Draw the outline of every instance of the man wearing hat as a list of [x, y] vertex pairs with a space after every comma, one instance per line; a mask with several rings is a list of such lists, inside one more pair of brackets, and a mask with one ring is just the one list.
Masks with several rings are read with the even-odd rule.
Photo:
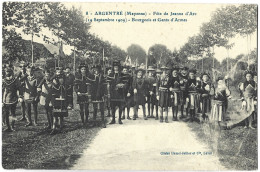
[[170, 88], [169, 88], [171, 100], [172, 112], [172, 116], [173, 114], [172, 119], [173, 121], [177, 121], [178, 119], [178, 107], [180, 104], [180, 81], [178, 75], [178, 69], [177, 67], [173, 67], [171, 74], [170, 81]]
[[34, 70], [35, 70], [34, 66], [28, 66], [26, 70], [26, 74], [25, 75], [21, 81], [22, 83], [24, 80], [25, 85], [24, 86], [24, 91], [23, 96], [25, 103], [26, 110], [28, 123], [27, 122], [26, 126], [31, 126], [33, 125], [31, 115], [31, 106], [33, 106], [34, 116], [34, 125], [37, 126], [38, 111], [37, 109], [38, 103], [37, 96], [38, 98], [37, 87], [38, 83], [37, 80], [34, 75]]
[[163, 73], [161, 74], [157, 87], [157, 99], [159, 103], [160, 109], [160, 122], [163, 122], [164, 118], [163, 115], [164, 110], [166, 114], [165, 121], [166, 122], [168, 122], [168, 109], [170, 102], [169, 104], [170, 96], [169, 92], [170, 82], [170, 68], [166, 67], [167, 66], [162, 66], [161, 69]]
[[[156, 83], [156, 87], [154, 91], [154, 93], [155, 97], [158, 93], [157, 90], [158, 92], [157, 88], [159, 84], [160, 79], [162, 72], [160, 69], [161, 68], [157, 68], [155, 71], [156, 77], [155, 75]], [[159, 119], [158, 116], [159, 103], [156, 97], [155, 103], [156, 111], [156, 115], [155, 120], [158, 120]]]
[[68, 115], [67, 106], [68, 108], [66, 97], [67, 99], [67, 97], [66, 78], [64, 73], [63, 72], [63, 68], [61, 67], [57, 67], [56, 70], [56, 74], [52, 80], [53, 84], [52, 89], [52, 95], [53, 113], [53, 118], [54, 116], [53, 125], [53, 129], [51, 133], [52, 134], [53, 134], [57, 131], [58, 125], [59, 124], [60, 131], [63, 128], [64, 124], [64, 117], [67, 117]]
[[242, 92], [242, 109], [244, 110], [248, 117], [245, 120], [245, 128], [248, 128], [255, 129], [252, 125], [253, 117], [252, 115], [255, 110], [255, 104], [257, 104], [256, 94], [257, 92], [257, 87], [256, 83], [253, 79], [253, 72], [249, 70], [245, 70], [244, 75], [246, 79], [246, 81], [241, 84], [240, 88]]
[[211, 114], [209, 115], [209, 119], [210, 123], [215, 123], [219, 126], [220, 126], [220, 122], [224, 122], [225, 120], [227, 110], [228, 98], [228, 97], [232, 97], [230, 95], [230, 91], [226, 85], [224, 77], [218, 77], [216, 81], [217, 83], [216, 89], [214, 91], [212, 102]]
[[196, 119], [195, 118], [196, 111], [199, 105], [198, 98], [197, 99], [198, 95], [197, 93], [199, 86], [199, 84], [197, 80], [195, 74], [196, 76], [196, 70], [194, 69], [190, 69], [189, 73], [189, 77], [185, 88], [188, 94], [187, 98], [186, 99], [187, 106], [189, 110], [190, 114], [190, 122], [192, 122]]
[[51, 73], [49, 69], [45, 69], [43, 73], [44, 73], [44, 77], [41, 81], [37, 87], [37, 91], [40, 92], [41, 92], [40, 98], [40, 102], [39, 103], [43, 106], [44, 106], [46, 112], [48, 123], [48, 127], [47, 125], [46, 129], [51, 129], [53, 125], [52, 105], [51, 101], [52, 97], [52, 85], [53, 85], [51, 81]]
[[83, 63], [81, 63], [78, 68], [79, 68], [79, 71], [77, 75], [76, 76], [74, 83], [74, 89], [77, 95], [77, 104], [79, 104], [80, 110], [80, 115], [83, 126], [88, 124], [89, 110], [89, 103], [91, 100], [91, 86], [89, 77], [89, 73], [87, 65]]
[[[23, 62], [21, 62], [19, 66], [20, 70], [18, 74], [17, 73], [17, 78], [19, 79], [21, 83], [21, 88], [22, 86], [21, 90], [23, 95], [23, 93], [25, 88], [24, 89], [25, 83], [25, 82], [23, 78], [26, 76], [26, 65], [28, 65]], [[21, 106], [22, 118], [18, 120], [20, 121], [26, 121], [26, 114], [25, 101], [22, 101], [21, 104]]]
[[148, 91], [149, 91], [147, 95], [148, 101], [147, 99], [148, 109], [148, 118], [154, 118], [153, 112], [154, 108], [154, 104], [155, 106], [157, 102], [156, 99], [156, 88], [157, 84], [156, 83], [156, 79], [154, 75], [155, 73], [155, 69], [151, 66], [149, 66], [147, 70], [148, 72], [148, 76], [146, 80], [147, 80], [148, 87]]
[[111, 79], [112, 77], [111, 88], [111, 105], [112, 115], [112, 119], [110, 123], [111, 124], [115, 124], [115, 117], [116, 107], [118, 107], [119, 111], [119, 117], [118, 122], [119, 124], [123, 124], [121, 120], [122, 111], [123, 105], [124, 107], [125, 97], [124, 93], [125, 91], [125, 87], [122, 81], [121, 73], [120, 72], [120, 68], [121, 66], [119, 61], [114, 61], [113, 64], [113, 71], [109, 76]]
[[[4, 117], [7, 128], [8, 129], [4, 130], [10, 132], [13, 131], [16, 118], [16, 113], [15, 115], [16, 107], [16, 106], [18, 102], [22, 102], [22, 88], [19, 81], [15, 76], [14, 78], [13, 71], [9, 68], [7, 68], [5, 72], [5, 77], [3, 80], [2, 90], [3, 92], [3, 100], [2, 98], [3, 104], [3, 108], [5, 112], [5, 117]], [[11, 122], [11, 126], [9, 119], [10, 114], [11, 112], [11, 118], [10, 116]], [[17, 91], [19, 91], [19, 97], [18, 99]]]
[[106, 116], [106, 117], [110, 117], [111, 113], [110, 99], [111, 97], [111, 83], [113, 80], [113, 78], [109, 76], [112, 74], [112, 67], [108, 67], [106, 68], [105, 83], [106, 86], [105, 91], [105, 102], [108, 113]]
[[133, 81], [131, 75], [130, 75], [128, 70], [128, 66], [123, 66], [122, 71], [122, 75], [121, 73], [122, 79], [122, 81], [125, 86], [125, 100], [126, 100], [124, 105], [122, 115], [122, 119], [125, 119], [125, 108], [127, 108], [127, 119], [130, 120], [131, 120], [130, 116], [128, 115], [130, 115], [130, 111], [131, 103], [133, 100], [133, 94], [132, 83]]
[[211, 97], [214, 93], [214, 87], [212, 83], [210, 82], [210, 78], [209, 73], [205, 72], [203, 72], [201, 76], [201, 80], [202, 80], [200, 87], [198, 88], [199, 90], [200, 95], [201, 99], [201, 106], [202, 116], [203, 120], [208, 119], [208, 117], [207, 112], [208, 114], [211, 110]]
[[91, 81], [91, 95], [94, 111], [93, 116], [94, 124], [95, 127], [96, 123], [96, 119], [98, 107], [99, 107], [101, 113], [102, 125], [103, 128], [106, 128], [106, 125], [104, 117], [104, 103], [105, 87], [105, 79], [101, 73], [101, 66], [99, 65], [94, 65], [92, 68], [94, 72], [94, 80]]
[[185, 91], [185, 89], [188, 79], [188, 67], [183, 66], [185, 67], [180, 68], [180, 72], [179, 76], [180, 82], [180, 91], [181, 89], [180, 96], [181, 112], [181, 117], [179, 118], [184, 118], [184, 107], [186, 110], [186, 117], [188, 117], [188, 109], [185, 105], [186, 103], [186, 99], [188, 95], [187, 91]]
[[66, 84], [67, 92], [67, 96], [66, 101], [67, 99], [68, 108], [69, 110], [74, 108], [73, 103], [73, 87], [75, 78], [73, 74], [71, 74], [71, 69], [70, 67], [66, 67], [65, 70]]
[[133, 82], [134, 98], [135, 105], [134, 110], [134, 115], [133, 120], [137, 120], [136, 119], [138, 112], [139, 105], [141, 105], [143, 110], [143, 116], [146, 121], [147, 119], [146, 115], [145, 104], [147, 99], [146, 95], [147, 96], [149, 89], [148, 91], [148, 86], [147, 82], [144, 77], [144, 69], [140, 68], [136, 70], [137, 75]]

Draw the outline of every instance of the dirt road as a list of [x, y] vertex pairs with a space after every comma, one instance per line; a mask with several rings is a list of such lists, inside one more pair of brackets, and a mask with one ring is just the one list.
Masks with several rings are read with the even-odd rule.
[[87, 169], [92, 170], [96, 169], [103, 170], [226, 170], [219, 162], [218, 158], [214, 156], [211, 150], [203, 143], [199, 142], [194, 133], [190, 129], [185, 122], [170, 121], [169, 123], [161, 123], [153, 119], [143, 120], [142, 115], [138, 115], [141, 116], [136, 121], [130, 120], [125, 120], [123, 125], [116, 124], [107, 126], [107, 128], [101, 130], [89, 146], [84, 150], [82, 155], [76, 162], [72, 169]]

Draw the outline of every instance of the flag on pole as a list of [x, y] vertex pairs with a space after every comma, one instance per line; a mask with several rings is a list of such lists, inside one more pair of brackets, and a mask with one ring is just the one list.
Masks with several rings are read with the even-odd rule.
[[132, 64], [130, 56], [127, 55], [125, 60], [125, 64], [129, 66], [133, 65]]
[[61, 40], [59, 50], [59, 54], [58, 59], [59, 57], [58, 62], [58, 64], [60, 64], [60, 60], [65, 58], [65, 55], [63, 51], [63, 45]]

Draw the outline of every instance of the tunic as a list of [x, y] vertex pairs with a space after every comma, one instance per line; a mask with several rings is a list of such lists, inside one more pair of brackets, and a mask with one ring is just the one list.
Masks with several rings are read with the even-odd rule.
[[169, 94], [173, 95], [173, 98], [171, 98], [171, 106], [176, 106], [180, 105], [180, 81], [178, 77], [171, 77], [170, 80], [170, 88], [173, 90], [169, 92], [171, 93]]
[[247, 117], [251, 115], [253, 111], [254, 112], [255, 111], [255, 107], [254, 102], [256, 100], [257, 94], [257, 87], [255, 81], [251, 80], [252, 81], [247, 81], [243, 82], [242, 87], [242, 100], [243, 98], [246, 102], [246, 106], [245, 111], [247, 113]]
[[3, 103], [6, 104], [13, 104], [17, 103], [18, 99], [17, 90], [19, 90], [19, 94], [21, 95], [22, 93], [22, 89], [20, 85], [20, 82], [18, 81], [19, 80], [13, 77], [9, 77], [11, 78], [6, 78], [4, 79], [2, 84], [4, 85], [2, 86], [3, 92]]
[[[155, 77], [148, 77], [147, 80], [148, 88], [148, 92], [149, 90], [147, 97], [148, 97], [148, 101], [152, 103], [153, 104], [155, 104], [157, 102], [156, 97], [156, 90], [157, 82]], [[154, 94], [150, 95], [150, 93], [151, 92]]]
[[214, 98], [212, 102], [212, 106], [211, 113], [209, 117], [210, 122], [220, 122], [225, 120], [227, 108], [226, 103], [227, 105], [227, 98], [230, 94], [230, 92], [227, 88], [225, 89], [216, 89], [216, 92]]
[[[211, 83], [207, 82], [208, 83], [202, 82], [201, 87], [200, 86], [199, 91], [201, 99], [202, 107], [201, 106], [202, 112], [203, 114], [207, 113], [211, 111], [211, 95], [214, 95], [214, 87]], [[208, 90], [207, 88], [208, 86]]]
[[162, 74], [160, 78], [158, 83], [159, 83], [157, 87], [157, 92], [159, 96], [159, 106], [162, 107], [167, 107], [171, 104], [169, 102], [170, 100], [170, 96], [169, 91], [170, 83], [170, 79], [168, 75], [166, 75]]
[[51, 103], [52, 93], [52, 85], [53, 85], [51, 81], [49, 81], [44, 78], [37, 87], [40, 88], [41, 88], [40, 103], [41, 105], [45, 106], [49, 106], [50, 101]]
[[146, 101], [146, 99], [145, 98], [148, 92], [148, 86], [147, 81], [143, 78], [135, 78], [133, 82], [133, 89], [136, 89], [137, 91], [138, 92], [134, 94], [134, 100], [137, 106], [138, 105], [145, 105]]
[[188, 79], [186, 86], [186, 90], [188, 94], [189, 101], [188, 105], [189, 109], [197, 109], [199, 105], [199, 99], [198, 95], [199, 96], [197, 92], [197, 86], [196, 79]]
[[79, 73], [75, 79], [74, 84], [74, 89], [76, 93], [79, 93], [78, 92], [82, 94], [80, 95], [77, 94], [77, 101], [78, 104], [82, 104], [89, 103], [89, 99], [91, 96], [90, 92], [90, 88], [91, 84], [90, 85], [91, 80], [90, 78], [86, 76], [83, 76], [80, 74]]
[[180, 80], [180, 90], [181, 88], [180, 97], [180, 103], [181, 105], [185, 105], [186, 101], [187, 96], [188, 98], [188, 94], [187, 90], [185, 90], [188, 80], [188, 75], [183, 75], [181, 73], [179, 78]]

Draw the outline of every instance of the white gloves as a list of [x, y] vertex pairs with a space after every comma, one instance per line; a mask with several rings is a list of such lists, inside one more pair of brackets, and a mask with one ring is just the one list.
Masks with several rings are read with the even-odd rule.
[[206, 85], [205, 88], [206, 91], [210, 91], [210, 86], [208, 85]]
[[186, 102], [188, 103], [189, 102], [189, 98], [186, 98]]
[[254, 104], [255, 105], [257, 105], [257, 101], [255, 99]]
[[175, 96], [171, 95], [170, 97], [173, 98]]
[[154, 92], [150, 91], [150, 95], [153, 95], [153, 93]]
[[134, 93], [136, 94], [137, 93], [137, 89], [134, 89]]
[[130, 97], [132, 95], [129, 93], [127, 93], [127, 97]]
[[183, 84], [183, 81], [181, 79], [180, 84]]
[[171, 91], [173, 91], [173, 88], [168, 89]]
[[242, 104], [242, 109], [244, 109], [245, 108], [247, 104], [246, 101], [243, 101]]
[[22, 103], [23, 101], [23, 99], [22, 98], [18, 98], [18, 102]]
[[41, 88], [37, 88], [37, 92], [40, 92], [41, 90]]
[[156, 99], [159, 100], [159, 96], [156, 96]]

